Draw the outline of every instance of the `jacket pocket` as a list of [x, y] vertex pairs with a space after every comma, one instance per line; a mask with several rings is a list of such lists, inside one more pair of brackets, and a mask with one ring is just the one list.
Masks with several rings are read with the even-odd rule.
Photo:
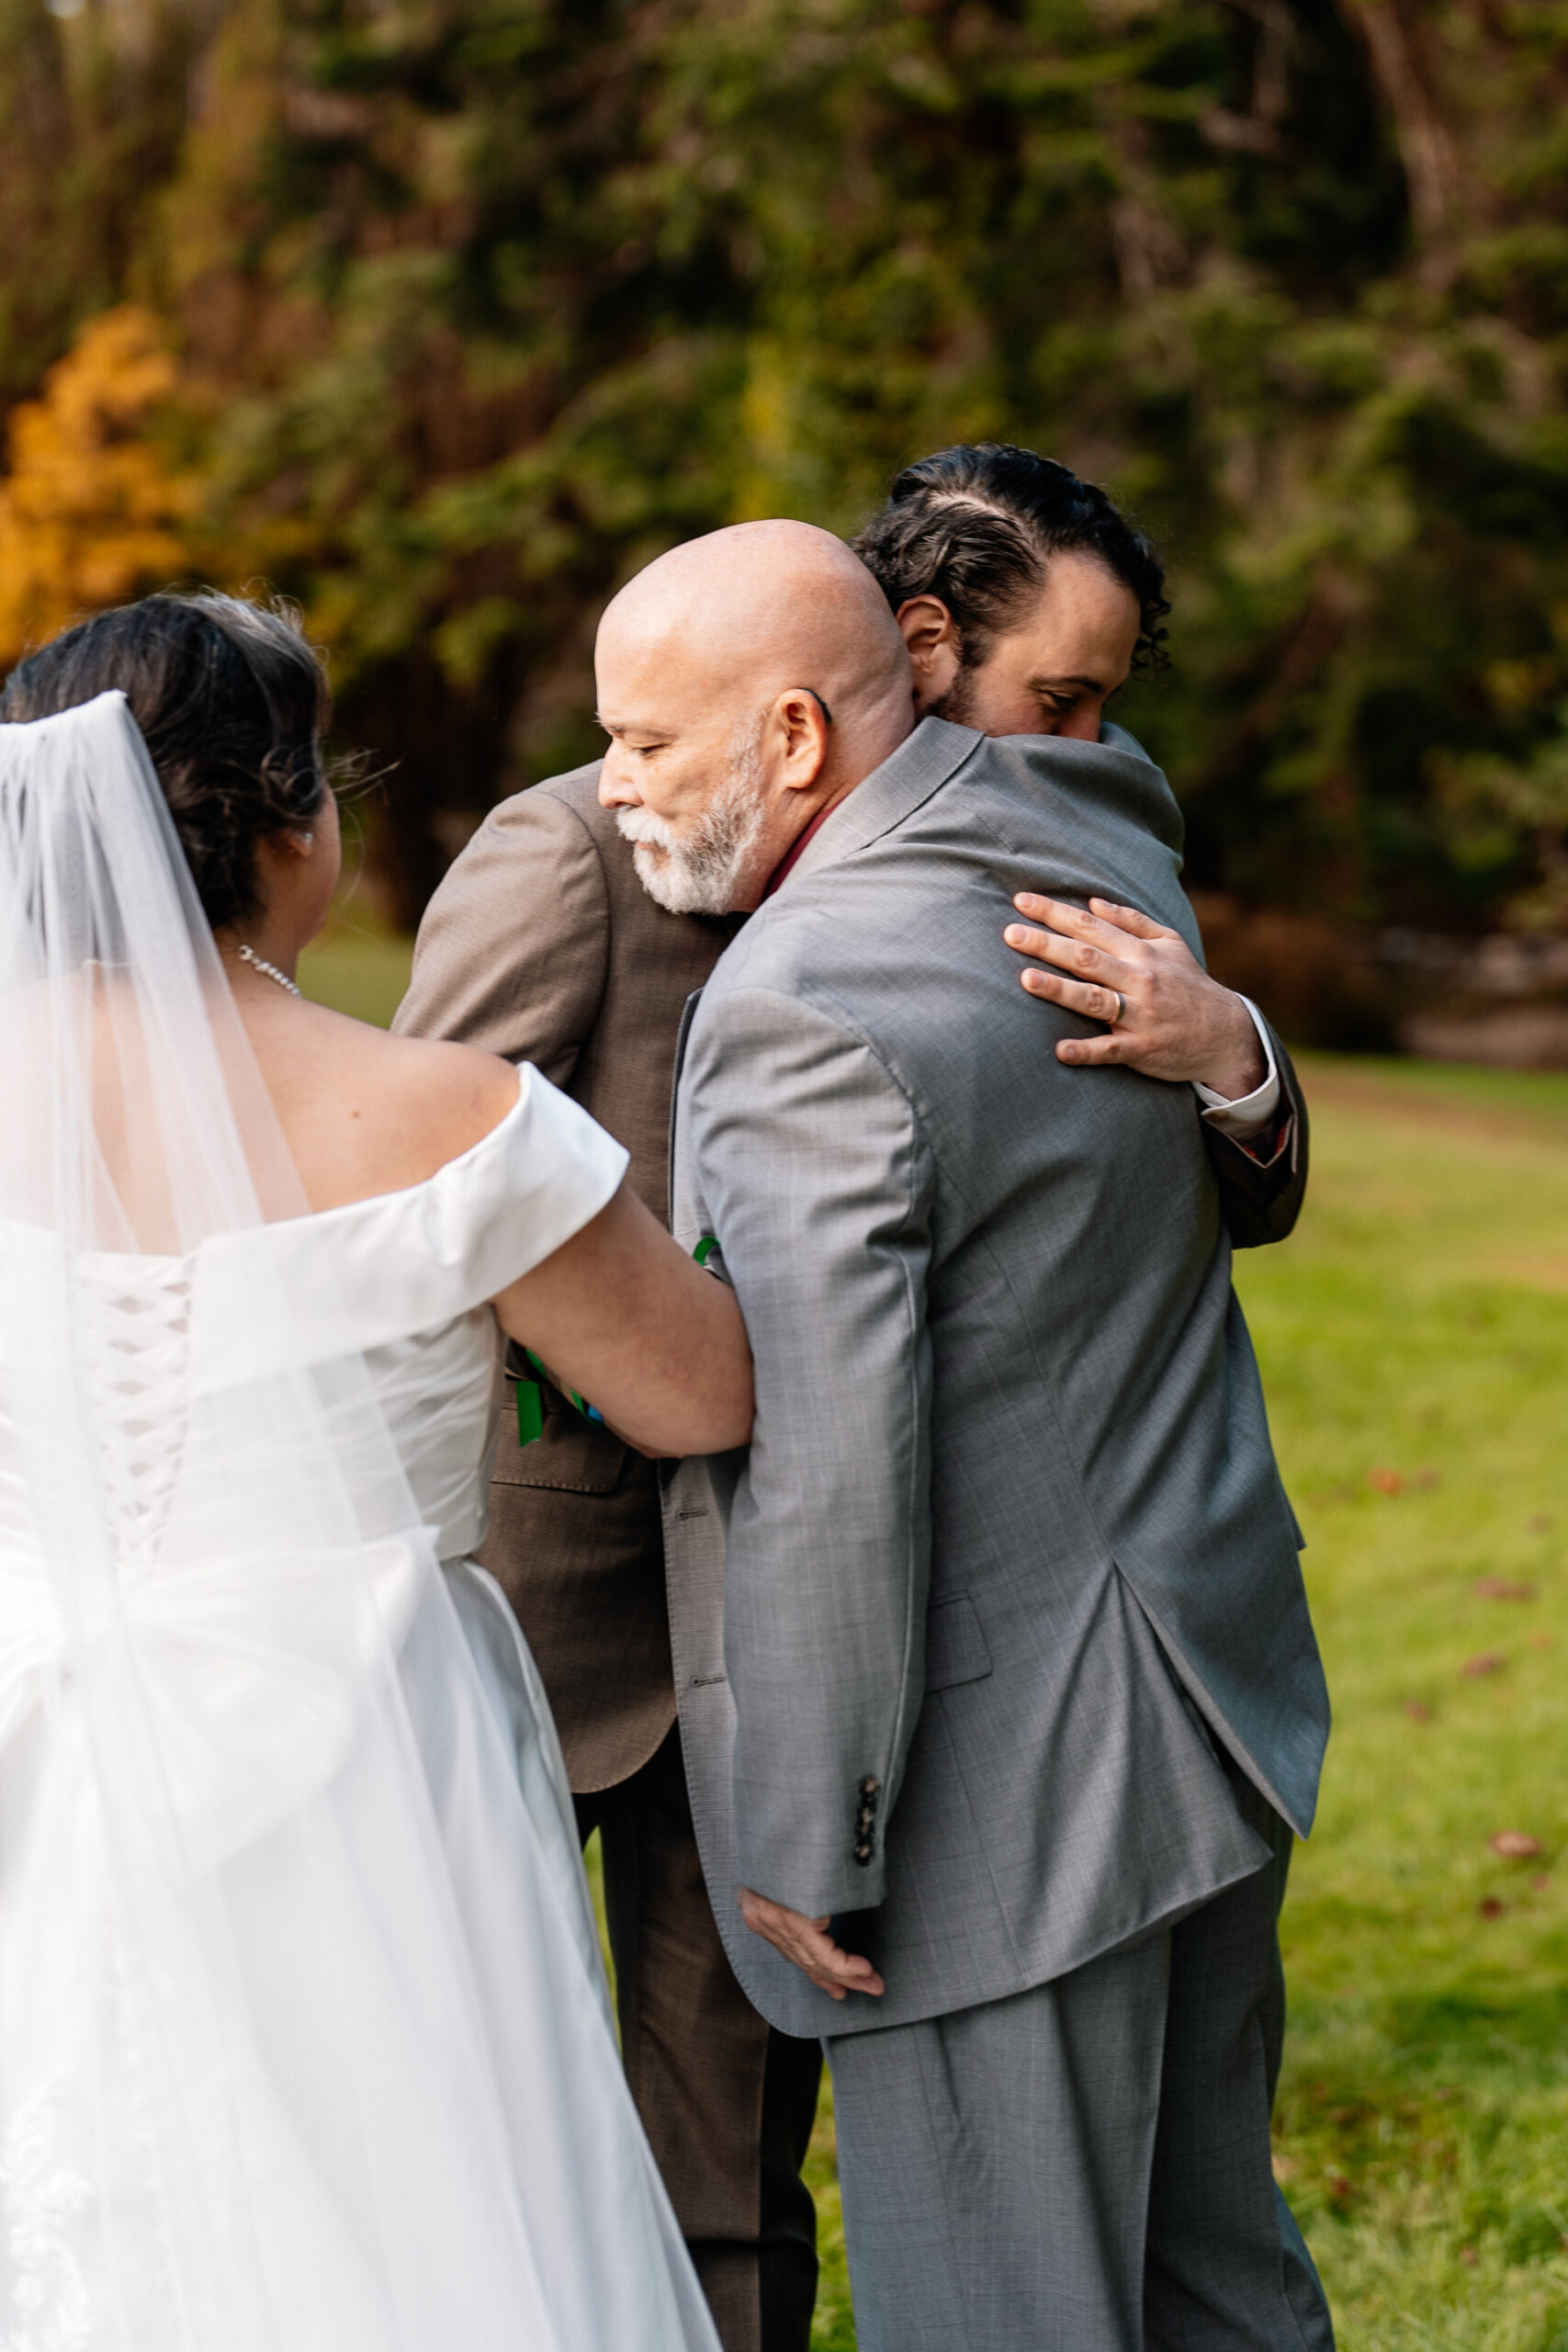
[[959, 1594], [932, 1605], [927, 1613], [925, 1690], [930, 1692], [985, 1678], [992, 1672], [992, 1662], [976, 1611], [968, 1595]]
[[618, 1486], [627, 1458], [628, 1447], [604, 1427], [588, 1420], [555, 1391], [546, 1388], [543, 1433], [525, 1446], [519, 1442], [514, 1382], [506, 1383], [506, 1404], [491, 1476], [498, 1483], [519, 1487], [575, 1491], [593, 1495], [607, 1495]]

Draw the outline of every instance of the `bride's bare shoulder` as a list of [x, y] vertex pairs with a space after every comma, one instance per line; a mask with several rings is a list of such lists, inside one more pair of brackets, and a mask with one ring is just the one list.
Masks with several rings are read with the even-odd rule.
[[312, 1203], [318, 1209], [423, 1182], [495, 1128], [517, 1102], [519, 1080], [515, 1068], [491, 1054], [460, 1044], [397, 1036], [313, 1006], [310, 1021], [294, 1028], [295, 1056], [262, 1054], [265, 1075]]
[[424, 1135], [435, 1154], [434, 1166], [466, 1149], [501, 1121], [516, 1102], [519, 1083], [516, 1068], [493, 1054], [459, 1043], [398, 1036], [354, 1023], [362, 1032], [366, 1078], [387, 1114], [410, 1133]]

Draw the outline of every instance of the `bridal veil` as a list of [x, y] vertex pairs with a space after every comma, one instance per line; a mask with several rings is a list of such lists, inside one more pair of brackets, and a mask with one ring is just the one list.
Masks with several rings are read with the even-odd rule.
[[[254, 1363], [231, 1329], [214, 1346], [202, 1265], [238, 1236], [309, 1213], [141, 738], [120, 695], [0, 732], [0, 2352], [709, 2352], [717, 2346], [621, 2081], [602, 1988], [584, 1963], [575, 1887], [489, 1713], [361, 1356], [323, 1363], [276, 1344], [278, 1299], [256, 1300], [276, 1337]], [[426, 1755], [431, 1711], [446, 1712], [439, 1789]]]

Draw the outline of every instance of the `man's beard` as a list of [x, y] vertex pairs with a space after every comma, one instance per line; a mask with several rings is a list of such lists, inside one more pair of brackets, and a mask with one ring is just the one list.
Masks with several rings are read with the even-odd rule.
[[925, 714], [960, 726], [970, 726], [974, 723], [970, 716], [974, 702], [974, 666], [962, 661], [948, 689], [942, 697], [929, 706]]
[[622, 808], [616, 811], [617, 830], [634, 847], [634, 864], [640, 883], [657, 902], [675, 913], [725, 914], [735, 910], [743, 897], [765, 814], [759, 788], [765, 719], [761, 717], [736, 733], [728, 749], [726, 773], [712, 800], [684, 834], [645, 808]]

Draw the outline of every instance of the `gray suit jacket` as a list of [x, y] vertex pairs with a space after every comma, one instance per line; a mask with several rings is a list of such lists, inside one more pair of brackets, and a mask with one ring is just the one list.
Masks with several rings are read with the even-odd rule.
[[[982, 736], [930, 719], [823, 825], [786, 883], [724, 955], [688, 1028], [676, 1108], [673, 1229], [689, 1245], [716, 1234], [754, 1342], [759, 1412], [750, 1452], [669, 1472], [664, 1503], [673, 1655], [689, 1782], [709, 1887], [737, 1973], [763, 2014], [794, 2033], [867, 2030], [1006, 1996], [1134, 1939], [1260, 1866], [1266, 1850], [1236, 1810], [1216, 1740], [1298, 1831], [1309, 1826], [1327, 1723], [1326, 1695], [1211, 1169], [1187, 1092], [1122, 1069], [1067, 1069], [1039, 1051], [1038, 1022], [1091, 1028], [1028, 997], [994, 947], [1015, 889], [1116, 897], [1198, 939], [1179, 880], [1180, 820], [1161, 774], [1135, 747]], [[886, 1996], [832, 2005], [739, 1922], [738, 1882], [809, 1914], [835, 1913], [886, 1974]]]

